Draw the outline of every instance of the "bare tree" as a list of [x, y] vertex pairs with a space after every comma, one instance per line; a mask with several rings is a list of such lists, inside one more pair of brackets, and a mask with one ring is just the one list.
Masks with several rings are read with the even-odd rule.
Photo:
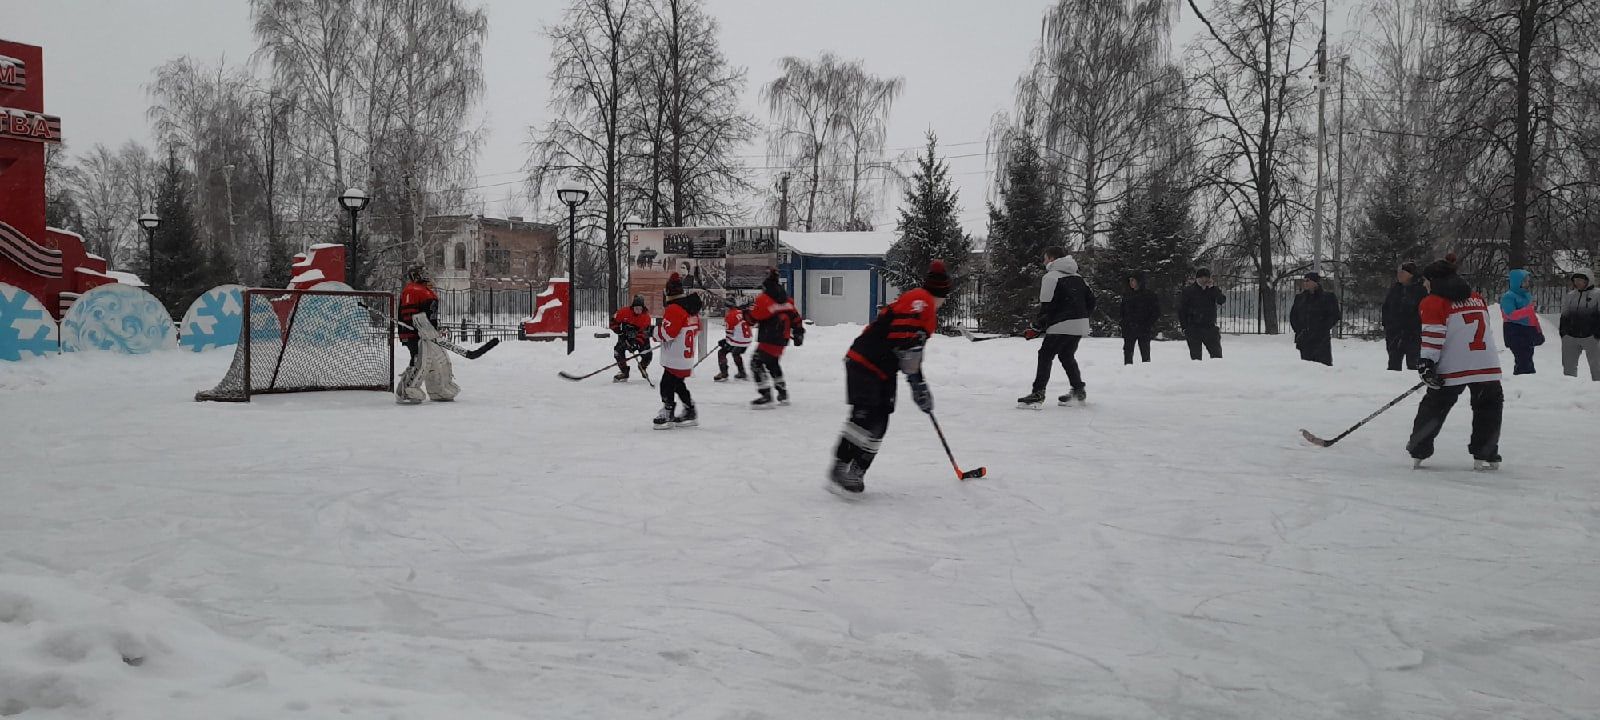
[[639, 97], [627, 119], [637, 151], [631, 205], [640, 206], [653, 225], [688, 226], [706, 222], [727, 222], [739, 214], [733, 198], [751, 190], [744, 168], [734, 153], [757, 133], [756, 121], [741, 109], [741, 97], [745, 84], [745, 69], [731, 67], [718, 47], [718, 23], [706, 13], [702, 0], [654, 0], [638, 32], [637, 44], [642, 48], [636, 58], [633, 88]]
[[1245, 231], [1223, 245], [1246, 252], [1253, 266], [1265, 331], [1271, 334], [1280, 332], [1274, 286], [1279, 277], [1277, 261], [1289, 248], [1288, 233], [1300, 208], [1298, 170], [1311, 141], [1301, 121], [1315, 89], [1298, 79], [1315, 64], [1315, 50], [1306, 43], [1316, 35], [1309, 19], [1315, 0], [1218, 0], [1210, 13], [1201, 10], [1195, 0], [1187, 0], [1207, 31], [1195, 50], [1195, 60], [1201, 69], [1192, 82], [1198, 109], [1213, 131], [1203, 142], [1207, 156], [1205, 185]]
[[631, 139], [627, 122], [633, 66], [633, 30], [640, 21], [641, 0], [575, 0], [563, 17], [563, 24], [545, 29], [552, 42], [551, 105], [558, 116], [534, 135], [529, 166], [529, 190], [537, 203], [544, 203], [546, 191], [563, 177], [572, 176], [592, 189], [586, 211], [599, 219], [606, 254], [608, 310], [615, 311], [620, 298], [623, 248], [620, 244], [626, 152]]
[[1164, 57], [1170, 30], [1171, 0], [1059, 0], [1045, 15], [1041, 36], [1030, 70], [1019, 83], [1017, 102], [1022, 131], [1036, 135], [1052, 176], [1060, 186], [1068, 234], [1089, 246], [1109, 227], [1109, 213], [1101, 213], [1102, 206], [1116, 206], [1126, 197], [1132, 177], [1141, 174], [1154, 140], [1151, 135], [1158, 119], [1172, 110], [1174, 93], [1181, 87], [1181, 76], [1166, 65]]
[[887, 166], [882, 157], [888, 117], [895, 99], [904, 88], [904, 78], [883, 78], [867, 73], [860, 61], [844, 61], [830, 53], [823, 53], [815, 62], [790, 56], [779, 61], [784, 73], [762, 89], [773, 121], [768, 133], [769, 157], [788, 167], [804, 191], [802, 226], [807, 230], [836, 229], [870, 229], [870, 211], [877, 206], [877, 197], [870, 184], [873, 175], [884, 176]]

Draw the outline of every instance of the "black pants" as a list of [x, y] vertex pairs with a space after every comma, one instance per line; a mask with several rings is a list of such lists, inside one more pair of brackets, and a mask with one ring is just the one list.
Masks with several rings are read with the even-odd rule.
[[402, 343], [409, 352], [409, 361], [408, 366], [412, 366], [416, 365], [419, 352], [419, 338], [411, 338], [409, 339], [402, 339]]
[[1331, 340], [1328, 335], [1311, 333], [1296, 342], [1302, 360], [1321, 363], [1329, 366], [1333, 366]]
[[1151, 361], [1151, 338], [1147, 336], [1125, 336], [1123, 343], [1123, 355], [1125, 364], [1133, 364], [1133, 355], [1136, 344], [1141, 357], [1141, 361], [1147, 363]]
[[[625, 377], [629, 375], [629, 366], [625, 361], [628, 356], [650, 348], [648, 344], [639, 344], [620, 338], [614, 346], [614, 358], [618, 366], [621, 375]], [[650, 366], [653, 356], [653, 352], [645, 352], [637, 358], [642, 372]]]
[[751, 364], [758, 390], [763, 395], [768, 395], [775, 387], [779, 398], [787, 398], [787, 391], [783, 371], [779, 363], [779, 358], [759, 349], [754, 354]]
[[1397, 335], [1386, 336], [1386, 342], [1388, 357], [1388, 371], [1400, 371], [1403, 365], [1405, 370], [1415, 370], [1420, 360], [1420, 338], [1410, 338]]
[[1472, 429], [1468, 449], [1475, 459], [1499, 461], [1498, 443], [1501, 430], [1504, 401], [1503, 390], [1500, 381], [1488, 381], [1428, 390], [1419, 406], [1407, 448], [1412, 458], [1423, 459], [1430, 458], [1434, 451], [1434, 442], [1452, 408], [1463, 392], [1470, 389], [1472, 414]]
[[843, 427], [835, 455], [837, 462], [853, 462], [863, 473], [869, 468], [878, 453], [894, 409], [897, 392], [897, 375], [891, 374], [886, 380], [861, 365], [846, 360], [847, 400], [851, 406], [850, 415]]
[[1534, 363], [1535, 349], [1540, 341], [1540, 332], [1532, 327], [1514, 322], [1505, 322], [1503, 326], [1503, 335], [1507, 349], [1512, 353], [1514, 360], [1514, 375], [1532, 374], [1536, 372]]
[[720, 371], [725, 376], [728, 370], [728, 358], [731, 354], [740, 375], [742, 375], [746, 372], [743, 358], [746, 348], [733, 346], [725, 342], [719, 346], [717, 359]]
[[1222, 357], [1219, 328], [1215, 327], [1207, 328], [1191, 328], [1184, 331], [1192, 360], [1202, 360], [1201, 350], [1203, 345], [1211, 358], [1217, 359]]
[[664, 405], [674, 406], [674, 397], [682, 401], [684, 407], [693, 407], [694, 403], [687, 387], [685, 379], [669, 371], [663, 373], [662, 381], [659, 385], [660, 395]]
[[1058, 360], [1067, 374], [1072, 388], [1085, 387], [1075, 355], [1081, 340], [1081, 336], [1060, 334], [1054, 335], [1046, 334], [1043, 339], [1038, 355], [1036, 374], [1032, 387], [1033, 392], [1043, 392], [1047, 387], [1052, 370], [1052, 364]]

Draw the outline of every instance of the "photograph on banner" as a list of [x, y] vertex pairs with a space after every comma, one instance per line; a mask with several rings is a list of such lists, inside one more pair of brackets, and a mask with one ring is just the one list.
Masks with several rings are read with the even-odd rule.
[[758, 289], [770, 269], [777, 266], [777, 228], [772, 227], [729, 228], [725, 266], [725, 285], [731, 289]]

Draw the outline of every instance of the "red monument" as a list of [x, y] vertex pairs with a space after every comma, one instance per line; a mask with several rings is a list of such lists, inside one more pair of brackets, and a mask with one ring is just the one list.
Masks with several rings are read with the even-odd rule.
[[0, 282], [9, 283], [31, 294], [59, 319], [80, 295], [96, 286], [116, 282], [106, 274], [106, 260], [86, 253], [82, 238], [72, 233], [46, 227], [44, 175], [46, 144], [61, 142], [61, 119], [44, 114], [42, 48], [0, 39]]

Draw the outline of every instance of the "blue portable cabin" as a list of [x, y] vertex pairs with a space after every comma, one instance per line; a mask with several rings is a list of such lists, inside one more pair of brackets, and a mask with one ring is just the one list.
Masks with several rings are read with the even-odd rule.
[[867, 324], [876, 316], [877, 308], [899, 294], [898, 290], [888, 286], [883, 275], [884, 257], [898, 235], [891, 231], [851, 232], [801, 232], [779, 231], [779, 272], [803, 317], [819, 325]]

